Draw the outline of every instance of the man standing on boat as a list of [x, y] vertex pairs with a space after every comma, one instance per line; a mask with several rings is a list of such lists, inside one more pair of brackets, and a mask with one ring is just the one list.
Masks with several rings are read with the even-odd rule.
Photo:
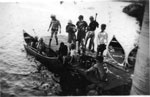
[[[94, 51], [94, 43], [95, 33], [96, 27], [100, 26], [99, 25], [97, 21], [96, 23], [96, 16], [94, 21], [94, 18], [95, 17], [91, 16], [90, 16], [89, 20], [90, 18], [90, 23], [88, 27], [88, 31], [85, 41], [85, 47], [87, 44], [87, 42], [90, 37], [90, 43], [88, 49], [89, 47], [89, 51], [90, 49], [93, 53]], [[91, 47], [91, 46], [93, 46], [92, 50]], [[97, 14], [96, 15], [97, 17]]]
[[106, 47], [108, 40], [108, 35], [105, 31], [106, 27], [106, 24], [102, 24], [101, 27], [101, 32], [98, 33], [97, 41], [98, 45], [97, 48], [97, 52], [96, 56], [99, 56], [99, 51], [101, 53], [100, 56], [103, 56], [103, 53], [106, 48]]
[[78, 52], [81, 44], [81, 42], [84, 38], [85, 39], [86, 32], [87, 24], [85, 20], [84, 22], [84, 18], [83, 15], [81, 15], [77, 18], [80, 20], [76, 22], [78, 23], [76, 23], [78, 32], [77, 34], [78, 48]]
[[51, 19], [52, 19], [49, 26], [48, 30], [48, 32], [51, 27], [51, 35], [49, 43], [49, 48], [51, 46], [51, 42], [54, 34], [55, 34], [56, 44], [57, 46], [58, 44], [58, 36], [57, 38], [58, 31], [58, 29], [61, 34], [61, 25], [59, 21], [60, 20], [57, 20], [55, 15], [51, 15]]

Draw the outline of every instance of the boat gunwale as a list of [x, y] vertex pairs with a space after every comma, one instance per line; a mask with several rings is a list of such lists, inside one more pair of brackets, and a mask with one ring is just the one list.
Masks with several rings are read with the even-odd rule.
[[59, 58], [57, 57], [51, 57], [45, 56], [39, 53], [38, 53], [36, 49], [28, 45], [25, 45], [24, 43], [25, 48], [26, 48], [40, 56], [47, 59], [51, 60], [54, 59], [52, 60], [57, 59]]
[[[122, 68], [124, 63], [125, 63], [126, 57], [125, 59], [126, 54], [122, 46], [119, 42], [116, 38], [115, 35], [114, 35], [112, 39], [108, 45], [107, 54], [115, 63], [117, 63], [118, 66], [120, 66], [122, 65]], [[122, 62], [121, 63], [117, 61], [117, 60], [112, 57], [114, 56], [112, 56], [109, 48], [111, 43], [115, 42], [113, 43], [119, 43], [119, 44], [121, 47], [121, 48], [117, 47], [112, 47], [114, 48], [121, 49], [122, 48], [123, 50], [124, 53], [123, 56], [124, 57]], [[114, 40], [113, 41], [113, 39], [114, 39]], [[121, 65], [118, 65], [119, 64]]]

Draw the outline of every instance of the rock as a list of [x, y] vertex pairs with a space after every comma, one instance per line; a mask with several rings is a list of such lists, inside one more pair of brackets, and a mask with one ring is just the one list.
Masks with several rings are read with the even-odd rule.
[[0, 97], [18, 97], [13, 93], [8, 93], [0, 92]]
[[54, 96], [53, 93], [49, 93], [46, 95], [50, 96]]
[[4, 88], [2, 89], [6, 88], [10, 88], [10, 86], [7, 80], [6, 79], [2, 79], [0, 82], [0, 87]]
[[87, 94], [87, 96], [93, 96], [98, 95], [98, 92], [95, 90], [90, 90]]
[[88, 85], [86, 89], [87, 91], [91, 90], [96, 89], [96, 85], [95, 84], [92, 84]]
[[42, 90], [48, 90], [50, 87], [51, 86], [47, 83], [44, 83], [41, 87]]
[[140, 27], [142, 24], [142, 22], [144, 10], [144, 4], [140, 3], [135, 3], [131, 4], [123, 8], [123, 12], [129, 15], [130, 16], [135, 17], [140, 23]]

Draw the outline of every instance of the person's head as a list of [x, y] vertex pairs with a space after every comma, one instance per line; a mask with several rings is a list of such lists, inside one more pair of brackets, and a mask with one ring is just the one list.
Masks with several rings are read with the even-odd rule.
[[51, 19], [55, 20], [56, 18], [56, 17], [53, 13], [51, 16]]
[[104, 59], [102, 56], [97, 56], [96, 59], [98, 62], [102, 63]]
[[75, 44], [73, 43], [72, 42], [71, 47], [72, 50], [76, 48]]
[[106, 24], [102, 24], [101, 26], [101, 30], [104, 31], [106, 28]]
[[72, 20], [70, 20], [69, 19], [68, 24], [72, 24]]
[[84, 19], [83, 15], [80, 15], [78, 18], [80, 21]]
[[39, 42], [40, 40], [40, 43], [43, 43], [43, 38], [40, 38]]
[[92, 16], [91, 15], [89, 19], [91, 20], [89, 21], [94, 21], [94, 17]]
[[38, 41], [38, 36], [35, 36], [35, 40]]
[[64, 42], [61, 42], [60, 45], [60, 47], [64, 46]]

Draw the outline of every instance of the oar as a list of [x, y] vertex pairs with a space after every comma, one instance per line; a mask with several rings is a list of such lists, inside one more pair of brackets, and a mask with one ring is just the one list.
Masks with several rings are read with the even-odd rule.
[[98, 14], [96, 12], [95, 17], [95, 22]]

